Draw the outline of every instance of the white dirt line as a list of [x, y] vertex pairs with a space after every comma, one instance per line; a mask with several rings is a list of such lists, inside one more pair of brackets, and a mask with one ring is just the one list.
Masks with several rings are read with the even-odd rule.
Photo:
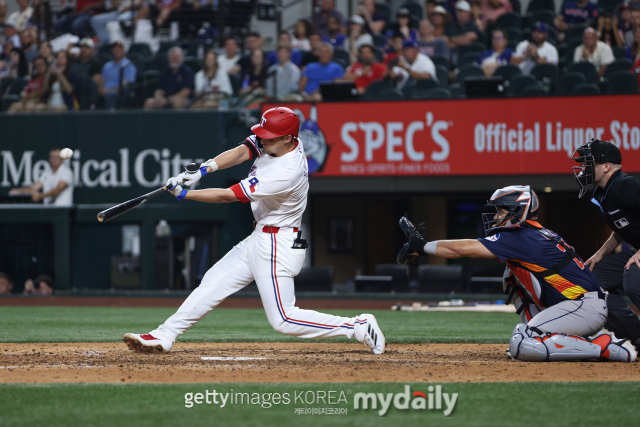
[[268, 358], [258, 357], [201, 357], [202, 360], [224, 361], [230, 361], [249, 360], [268, 360]]

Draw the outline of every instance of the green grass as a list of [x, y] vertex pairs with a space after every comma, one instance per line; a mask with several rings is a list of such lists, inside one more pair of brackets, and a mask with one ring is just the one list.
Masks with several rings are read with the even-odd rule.
[[[444, 393], [458, 393], [458, 402], [451, 415], [445, 418], [442, 410], [391, 410], [383, 418], [374, 410], [355, 410], [353, 404], [355, 392], [396, 393], [403, 391], [404, 384], [364, 383], [344, 384], [173, 384], [117, 385], [113, 384], [73, 385], [0, 385], [0, 423], [3, 427], [16, 426], [137, 426], [195, 426], [206, 425], [229, 426], [286, 426], [290, 425], [337, 426], [390, 426], [401, 422], [405, 426], [472, 426], [511, 427], [537, 420], [547, 427], [578, 426], [637, 425], [637, 400], [640, 393], [640, 383], [507, 383], [475, 384], [453, 383], [442, 385]], [[184, 393], [202, 393], [206, 390], [226, 393], [232, 390], [236, 393], [289, 393], [292, 402], [288, 405], [275, 405], [267, 409], [254, 405], [228, 405], [222, 408], [212, 404], [201, 403], [189, 409], [185, 408]], [[343, 391], [347, 400], [336, 405], [294, 403], [294, 393], [308, 390]], [[295, 415], [294, 410], [299, 407], [347, 408], [348, 415]], [[411, 384], [411, 391], [428, 392], [428, 384]]]
[[[177, 310], [168, 308], [24, 307], [1, 307], [0, 312], [0, 342], [117, 342], [126, 332], [145, 333], [155, 328]], [[439, 343], [462, 342], [485, 343], [507, 343], [511, 332], [519, 319], [515, 314], [491, 313], [396, 312], [397, 311], [373, 311], [389, 343]], [[262, 309], [215, 309], [180, 338], [179, 341], [196, 342], [281, 342], [309, 341], [279, 334], [272, 329]], [[358, 315], [360, 311], [328, 310], [332, 314], [352, 317]], [[345, 339], [331, 339], [335, 341], [345, 341]]]

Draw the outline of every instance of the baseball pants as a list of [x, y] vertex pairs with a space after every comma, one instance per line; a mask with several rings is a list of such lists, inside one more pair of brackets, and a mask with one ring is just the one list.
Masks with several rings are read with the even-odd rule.
[[297, 235], [292, 228], [280, 228], [277, 233], [266, 233], [262, 231], [264, 225], [258, 224], [253, 233], [237, 245], [218, 262], [205, 274], [199, 287], [194, 290], [174, 315], [163, 324], [166, 328], [163, 332], [173, 341], [204, 316], [227, 297], [243, 288], [255, 279], [268, 320], [274, 329], [283, 334], [306, 338], [323, 338], [340, 336], [353, 337], [355, 323], [367, 323], [363, 319], [340, 317], [309, 310], [305, 310], [295, 307], [294, 278], [301, 270], [306, 253], [306, 249], [292, 249], [293, 243]]
[[640, 321], [637, 316], [628, 306], [624, 298], [625, 293], [639, 309], [640, 307], [640, 269], [633, 263], [628, 270], [624, 268], [629, 259], [635, 254], [636, 250], [626, 250], [603, 258], [595, 267], [593, 272], [600, 286], [609, 292], [608, 302], [609, 310], [608, 320], [605, 327], [614, 333], [619, 338], [629, 339], [636, 346], [640, 345]]
[[556, 333], [586, 337], [593, 335], [601, 329], [607, 320], [607, 301], [598, 298], [597, 292], [588, 292], [579, 300], [566, 300], [545, 309], [534, 316], [526, 325], [535, 327], [545, 332]]

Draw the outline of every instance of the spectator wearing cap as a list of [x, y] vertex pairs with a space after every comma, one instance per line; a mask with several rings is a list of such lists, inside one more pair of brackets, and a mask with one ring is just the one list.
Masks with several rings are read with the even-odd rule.
[[291, 60], [291, 46], [279, 46], [277, 52], [278, 63], [273, 65], [267, 70], [266, 89], [267, 96], [279, 99], [285, 99], [291, 95], [298, 92], [298, 86], [301, 76], [301, 71]]
[[397, 11], [396, 17], [396, 22], [392, 28], [386, 34], [387, 38], [389, 38], [395, 34], [401, 34], [405, 40], [410, 40], [417, 41], [419, 37], [419, 33], [417, 29], [411, 27], [411, 15], [408, 9], [402, 8]]
[[333, 46], [334, 50], [337, 49], [341, 50], [344, 49], [344, 45], [347, 38], [343, 32], [340, 24], [338, 20], [335, 16], [330, 16], [327, 21], [327, 36], [322, 37], [323, 42], [329, 43]]
[[335, 7], [335, 0], [321, 0], [321, 8], [313, 14], [312, 20], [315, 28], [321, 37], [328, 37], [329, 35], [327, 26], [329, 18], [333, 17], [337, 18], [341, 28], [341, 32], [345, 33], [346, 27], [346, 21], [343, 15]]
[[380, 34], [383, 30], [386, 24], [387, 19], [384, 14], [380, 13], [374, 0], [361, 0], [356, 13], [364, 19], [364, 32], [371, 34]]
[[389, 77], [396, 81], [399, 89], [411, 86], [414, 81], [429, 79], [437, 80], [435, 66], [431, 59], [419, 52], [419, 47], [417, 42], [410, 40], [404, 40], [402, 54], [398, 59], [398, 63], [393, 67], [389, 73]]
[[498, 18], [504, 14], [512, 11], [512, 7], [509, 0], [480, 0], [480, 4], [481, 6], [480, 11], [484, 25], [494, 25]]
[[[122, 42], [118, 41], [112, 44], [112, 54], [114, 59], [106, 63], [103, 67], [98, 88], [99, 93], [105, 98], [105, 104], [107, 109], [115, 109], [120, 98], [121, 87], [122, 85], [122, 95], [126, 98], [128, 95], [128, 86], [136, 81], [137, 70], [135, 66], [125, 55], [124, 48]], [[122, 71], [123, 80], [119, 79]]]
[[430, 17], [433, 28], [432, 35], [435, 37], [445, 37], [445, 29], [450, 17], [446, 10], [443, 6], [439, 5], [434, 7], [433, 13]]
[[[630, 14], [631, 18], [631, 22], [634, 28], [640, 26], [640, 9], [632, 9]], [[631, 46], [634, 40], [634, 31], [627, 31], [625, 34], [624, 38], [625, 46]]]
[[158, 85], [153, 98], [146, 99], [144, 109], [182, 109], [188, 106], [194, 87], [194, 74], [192, 69], [184, 63], [184, 56], [181, 47], [174, 46], [168, 52], [168, 67], [163, 70], [159, 77]]
[[376, 62], [373, 47], [372, 45], [362, 45], [359, 49], [359, 61], [350, 66], [346, 71], [343, 80], [348, 81], [354, 81], [357, 89], [358, 93], [363, 94], [372, 82], [378, 80], [382, 80], [387, 72], [387, 68], [384, 64]]
[[20, 36], [16, 26], [13, 22], [10, 21], [5, 24], [4, 29], [4, 36], [5, 42], [10, 41], [13, 47], [21, 49], [22, 48], [20, 40]]
[[574, 53], [574, 62], [589, 62], [593, 64], [598, 71], [598, 76], [602, 78], [608, 64], [612, 63], [615, 59], [611, 47], [605, 43], [598, 40], [598, 34], [593, 28], [589, 27], [583, 31], [583, 44], [577, 47]]
[[549, 63], [554, 65], [558, 65], [558, 52], [555, 46], [546, 41], [548, 36], [548, 28], [546, 24], [542, 22], [537, 22], [532, 26], [531, 41], [525, 40], [521, 41], [516, 47], [515, 52], [511, 58], [511, 62], [518, 65], [521, 69], [523, 74], [528, 75], [536, 64], [543, 63]]
[[235, 67], [240, 59], [239, 51], [238, 42], [234, 37], [229, 37], [225, 39], [224, 46], [224, 54], [218, 56], [218, 66], [224, 71], [230, 74], [234, 74], [238, 72], [240, 67]]
[[105, 0], [76, 0], [76, 7], [73, 13], [65, 15], [55, 23], [55, 27], [58, 32], [63, 34], [67, 33], [71, 33], [81, 38], [86, 37], [87, 27], [95, 11], [103, 8], [105, 4]]
[[73, 65], [73, 70], [78, 77], [88, 77], [93, 78], [97, 85], [99, 84], [101, 71], [100, 63], [95, 59], [94, 54], [95, 44], [91, 38], [84, 38], [79, 42], [80, 55]]
[[26, 29], [20, 32], [20, 42], [22, 46], [22, 49], [29, 64], [33, 63], [33, 61], [38, 55], [38, 47], [33, 41], [32, 35], [30, 30]]
[[497, 29], [492, 32], [492, 45], [493, 49], [484, 51], [474, 62], [481, 67], [487, 77], [492, 76], [496, 69], [501, 66], [509, 63], [514, 52], [507, 47], [508, 40], [506, 35], [501, 29]]
[[554, 25], [558, 32], [558, 41], [560, 42], [564, 41], [564, 34], [569, 28], [594, 24], [598, 18], [598, 6], [594, 3], [588, 0], [569, 0], [564, 2], [559, 13], [554, 19]]
[[47, 275], [43, 274], [38, 276], [35, 280], [28, 279], [24, 285], [24, 289], [23, 293], [26, 295], [52, 295], [54, 288], [54, 283], [52, 278]]
[[444, 38], [440, 37], [434, 37], [433, 32], [434, 27], [428, 19], [425, 19], [420, 22], [420, 38], [417, 43], [418, 43], [420, 52], [430, 57], [436, 55], [440, 55], [449, 58], [450, 56], [450, 50]]
[[319, 48], [319, 61], [308, 64], [303, 73], [300, 83], [301, 94], [305, 100], [321, 100], [321, 96], [319, 92], [320, 87], [320, 83], [335, 81], [344, 77], [344, 70], [342, 66], [337, 63], [332, 61], [333, 55], [333, 46], [329, 43], [323, 42]]
[[6, 295], [10, 294], [13, 288], [13, 284], [9, 277], [6, 273], [2, 272], [0, 272], [0, 295]]
[[445, 34], [448, 39], [448, 44], [451, 49], [456, 49], [460, 46], [468, 45], [478, 40], [481, 36], [480, 32], [475, 24], [471, 19], [471, 8], [468, 2], [460, 0], [456, 4], [456, 22], [450, 22], [445, 29]]
[[[278, 46], [285, 46], [289, 47], [290, 55], [290, 59], [292, 63], [299, 67], [301, 66], [302, 58], [302, 53], [297, 49], [292, 49], [292, 37], [290, 33], [286, 31], [281, 31], [279, 35], [279, 41]], [[275, 65], [279, 62], [277, 50], [271, 52], [266, 56], [268, 65], [269, 66]]]
[[373, 40], [372, 36], [364, 31], [364, 19], [358, 15], [353, 15], [349, 21], [349, 27], [347, 37], [344, 42], [344, 50], [350, 53], [350, 63], [354, 65], [357, 61], [357, 54], [361, 46], [368, 45], [373, 45]]
[[33, 8], [29, 6], [29, 0], [17, 0], [18, 10], [14, 12], [7, 18], [6, 23], [11, 23], [15, 26], [16, 30], [20, 31], [26, 29], [27, 25], [33, 14]]

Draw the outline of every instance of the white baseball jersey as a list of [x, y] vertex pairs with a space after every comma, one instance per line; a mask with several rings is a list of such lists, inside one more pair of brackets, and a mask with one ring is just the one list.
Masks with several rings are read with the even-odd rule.
[[255, 136], [251, 136], [244, 143], [250, 150], [252, 156], [255, 160], [248, 177], [230, 188], [242, 203], [251, 203], [255, 221], [260, 224], [277, 227], [300, 228], [302, 216], [307, 204], [308, 182], [308, 166], [302, 143], [298, 139], [294, 149], [280, 157], [274, 157], [264, 153], [257, 143]]

